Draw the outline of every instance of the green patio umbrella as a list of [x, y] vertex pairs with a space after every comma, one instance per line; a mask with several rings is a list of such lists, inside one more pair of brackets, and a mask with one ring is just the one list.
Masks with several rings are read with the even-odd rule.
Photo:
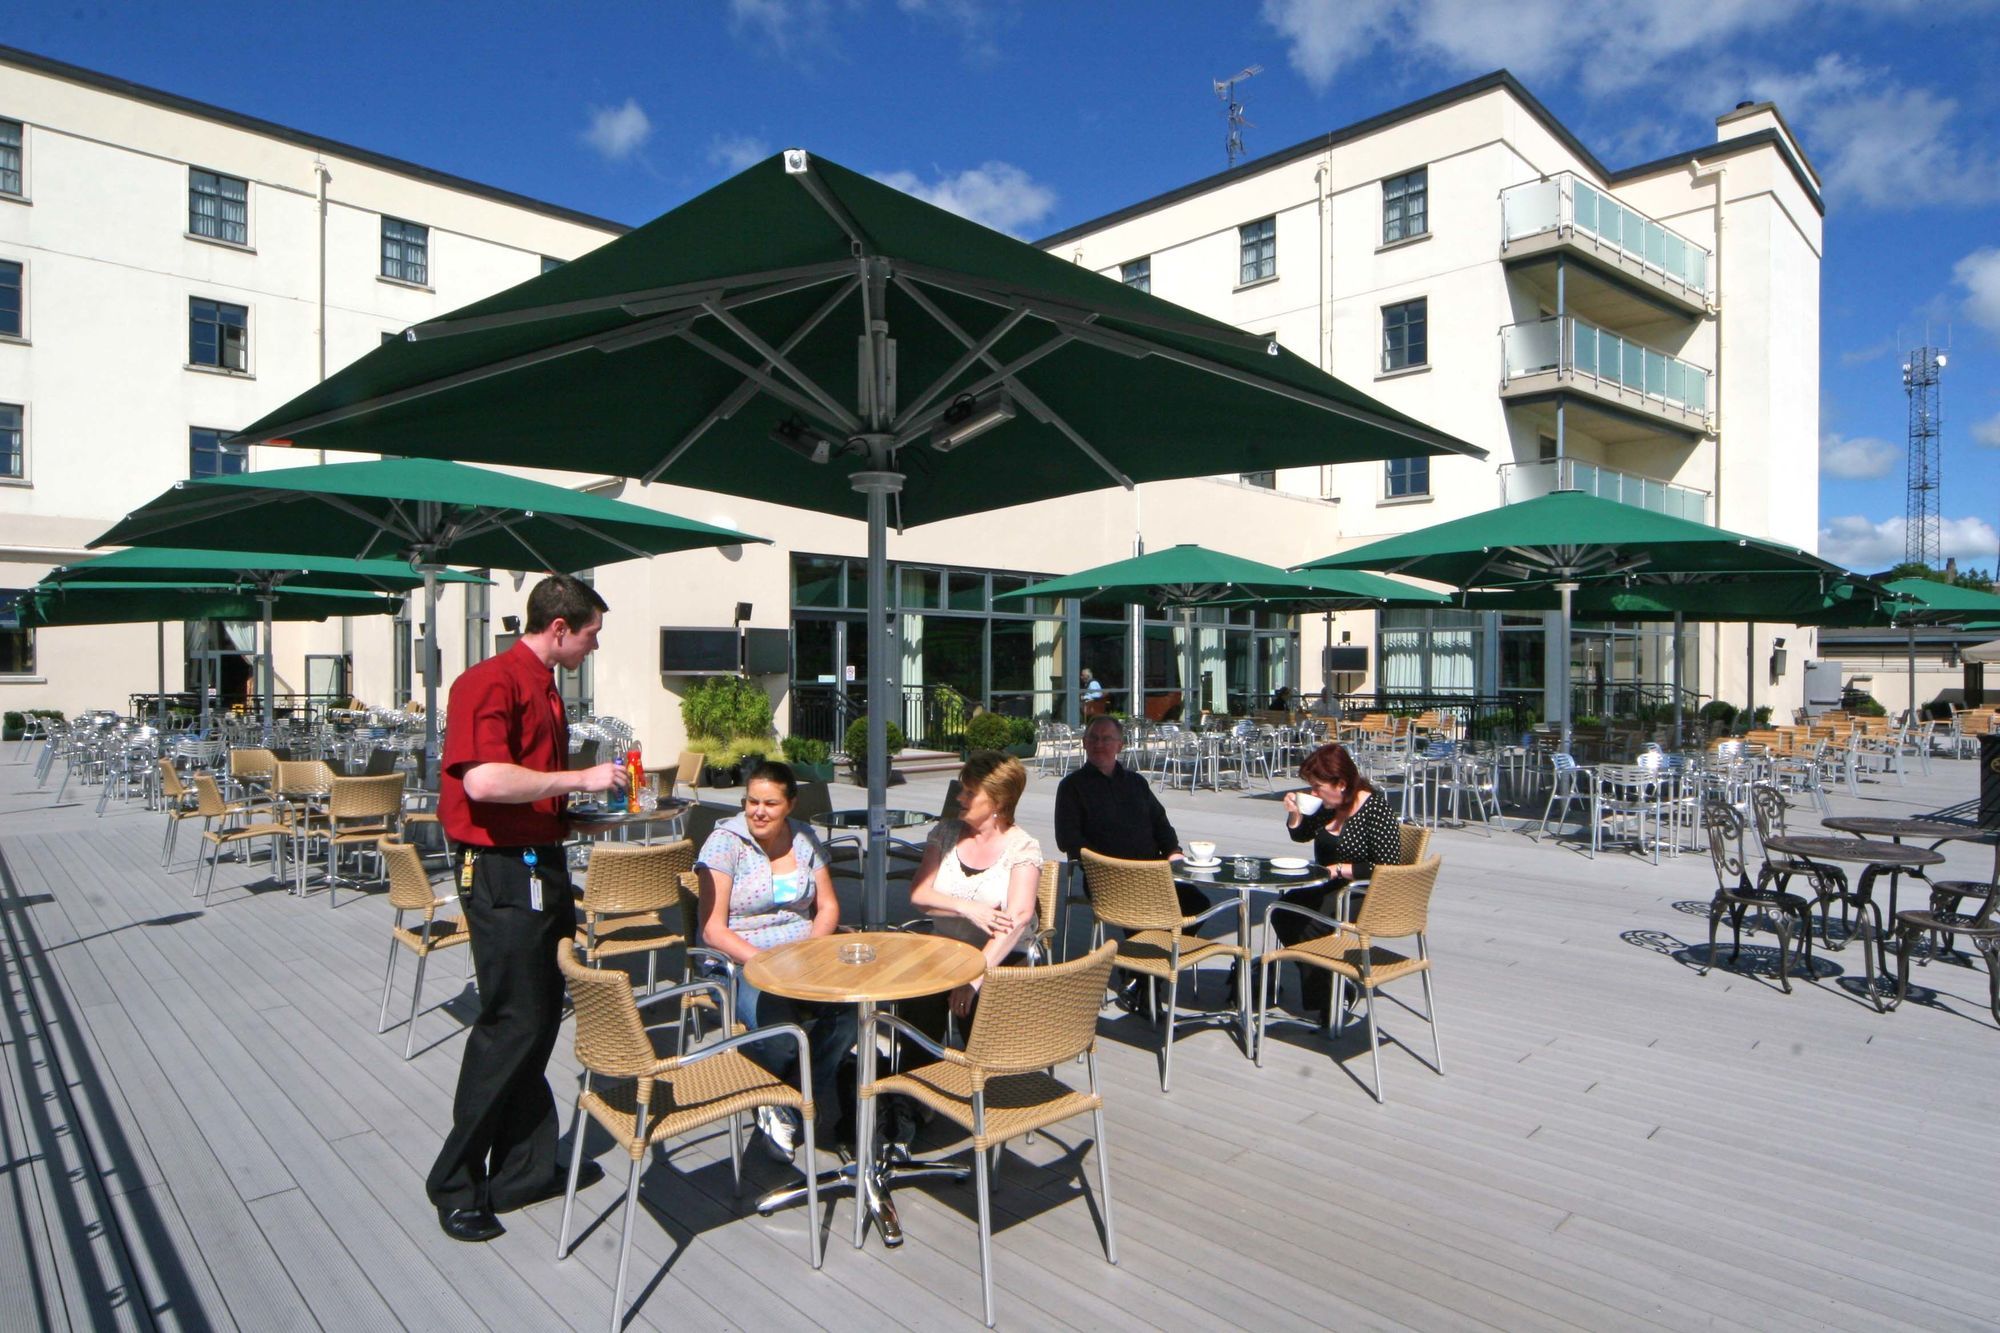
[[[1707, 579], [1803, 579], [1831, 587], [1848, 572], [1804, 550], [1573, 491], [1557, 492], [1459, 518], [1306, 563], [1305, 569], [1357, 568], [1400, 573], [1469, 590], [1545, 586], [1556, 593], [1561, 637], [1567, 642], [1574, 596], [1584, 584], [1695, 584]], [[1558, 691], [1563, 749], [1570, 743], [1570, 697], [1567, 687]]]
[[666, 552], [767, 540], [613, 499], [491, 470], [428, 458], [402, 458], [275, 470], [180, 482], [132, 513], [91, 545], [183, 542], [346, 558], [376, 564], [391, 555], [419, 574], [425, 594], [426, 755], [436, 756], [436, 599], [445, 564], [565, 572]]
[[556, 462], [841, 514], [868, 522], [869, 920], [885, 915], [887, 666], [886, 534], [893, 500], [900, 527], [1140, 480], [1420, 455], [1483, 452], [1374, 401], [1276, 345], [1127, 287], [799, 150], [786, 150], [646, 225], [537, 279], [420, 326], [264, 417], [235, 439], [544, 466]]
[[[232, 583], [187, 583], [173, 584], [80, 579], [62, 583], [42, 583], [22, 594], [15, 605], [24, 629], [155, 622], [161, 720], [164, 725], [165, 667], [164, 622], [265, 620], [266, 681], [273, 680], [268, 653], [270, 620], [321, 621], [336, 616], [394, 614], [404, 599], [366, 591], [285, 584], [271, 591], [247, 590]], [[202, 690], [203, 726], [206, 730], [207, 690]], [[266, 727], [269, 722], [267, 694]]]
[[[1401, 581], [1359, 571], [1296, 572], [1192, 544], [1179, 544], [994, 596], [995, 602], [1058, 597], [1098, 598], [1182, 612], [1186, 682], [1195, 681], [1193, 614], [1198, 607], [1265, 608], [1312, 612], [1377, 608], [1396, 605], [1449, 605], [1450, 597]], [[1134, 716], [1139, 712], [1141, 644], [1134, 642]]]
[[1919, 577], [1891, 580], [1883, 585], [1894, 598], [1890, 608], [1897, 622], [1907, 628], [1907, 672], [1911, 709], [1916, 708], [1916, 671], [1915, 632], [1918, 625], [1960, 624], [1970, 628], [1979, 622], [2000, 617], [2000, 595], [1981, 590]]
[[[278, 590], [305, 581], [316, 589], [404, 593], [424, 585], [425, 577], [400, 560], [366, 560], [266, 552], [147, 547], [136, 547], [56, 568], [41, 581], [46, 586], [70, 586], [143, 580], [165, 587], [190, 585], [225, 585], [253, 593], [261, 603], [261, 654], [265, 687], [261, 722], [267, 737], [273, 724], [275, 682], [272, 639], [273, 603]], [[473, 575], [443, 571], [440, 581], [476, 583], [485, 581]]]

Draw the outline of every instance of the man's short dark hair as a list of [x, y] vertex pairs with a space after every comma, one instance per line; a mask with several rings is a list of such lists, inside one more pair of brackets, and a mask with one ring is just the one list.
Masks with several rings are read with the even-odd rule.
[[527, 616], [524, 633], [535, 634], [547, 629], [556, 619], [562, 619], [572, 630], [582, 630], [596, 616], [608, 610], [608, 605], [592, 586], [573, 576], [558, 573], [545, 578], [532, 589], [527, 604]]
[[1101, 727], [1107, 727], [1116, 731], [1122, 743], [1126, 735], [1124, 724], [1119, 719], [1108, 714], [1099, 714], [1087, 723], [1084, 730], [1086, 736], [1094, 729]]

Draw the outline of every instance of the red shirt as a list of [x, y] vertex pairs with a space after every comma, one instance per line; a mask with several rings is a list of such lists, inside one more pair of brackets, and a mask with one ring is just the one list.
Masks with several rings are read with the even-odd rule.
[[568, 743], [567, 717], [551, 671], [525, 642], [517, 642], [508, 652], [471, 666], [451, 684], [442, 759], [439, 816], [447, 836], [455, 842], [480, 846], [544, 846], [561, 842], [565, 836], [564, 797], [551, 797], [528, 805], [471, 800], [463, 790], [467, 770], [488, 762], [507, 763], [542, 772], [560, 771], [567, 765]]

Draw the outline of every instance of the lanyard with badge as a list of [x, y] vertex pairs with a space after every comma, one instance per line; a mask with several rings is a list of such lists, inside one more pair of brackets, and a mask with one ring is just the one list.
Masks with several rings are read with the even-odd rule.
[[523, 850], [521, 861], [527, 867], [531, 909], [538, 912], [543, 910], [543, 885], [538, 869], [538, 858], [534, 848]]

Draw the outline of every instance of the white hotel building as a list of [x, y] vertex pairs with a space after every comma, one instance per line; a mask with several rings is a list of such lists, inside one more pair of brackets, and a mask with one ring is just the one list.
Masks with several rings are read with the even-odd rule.
[[[1719, 118], [1717, 142], [1637, 167], [1609, 171], [1511, 76], [1497, 73], [1174, 190], [1039, 242], [1055, 253], [1251, 331], [1264, 332], [1391, 405], [1488, 450], [1491, 458], [1340, 465], [1142, 485], [1041, 503], [891, 535], [901, 671], [919, 731], [923, 696], [942, 684], [1005, 712], [1073, 714], [1076, 671], [1090, 666], [1119, 708], [1130, 706], [1130, 618], [1089, 602], [992, 610], [995, 592], [1184, 540], [1283, 565], [1567, 484], [1809, 547], [1816, 541], [1821, 204], [1817, 176], [1773, 106], [1743, 106]], [[620, 234], [621, 225], [29, 54], [0, 47], [0, 588], [25, 588], [139, 503], [190, 473], [317, 462], [278, 448], [232, 456], [216, 442], [401, 330], [540, 273]], [[635, 484], [621, 497], [772, 538], [774, 543], [609, 565], [594, 576], [613, 608], [601, 651], [573, 694], [633, 722], [651, 750], [679, 746], [678, 676], [661, 672], [660, 628], [734, 625], [791, 630], [791, 672], [765, 677], [786, 729], [827, 732], [831, 698], [862, 664], [859, 523], [732, 497]], [[1326, 638], [1371, 649], [1369, 674], [1337, 678], [1336, 687], [1504, 695], [1536, 702], [1566, 671], [1539, 618], [1448, 612], [1289, 618], [1237, 612], [1196, 627], [1202, 705], [1258, 705], [1280, 683], [1318, 690]], [[0, 708], [116, 706], [155, 687], [154, 628], [0, 630]], [[390, 702], [420, 692], [407, 619], [279, 627], [278, 690]], [[1682, 652], [1680, 680], [1705, 695], [1796, 705], [1810, 630], [1700, 626]], [[1582, 712], [1629, 707], [1633, 681], [1669, 677], [1661, 627], [1579, 626], [1568, 666]], [[485, 654], [525, 595], [505, 570], [488, 593], [449, 591], [440, 610], [444, 675]], [[241, 627], [169, 630], [168, 690], [193, 680], [190, 645], [221, 641], [231, 682], [241, 677]], [[1148, 691], [1183, 693], [1177, 620], [1146, 620]], [[1769, 674], [1773, 635], [1790, 640], [1789, 672]]]

